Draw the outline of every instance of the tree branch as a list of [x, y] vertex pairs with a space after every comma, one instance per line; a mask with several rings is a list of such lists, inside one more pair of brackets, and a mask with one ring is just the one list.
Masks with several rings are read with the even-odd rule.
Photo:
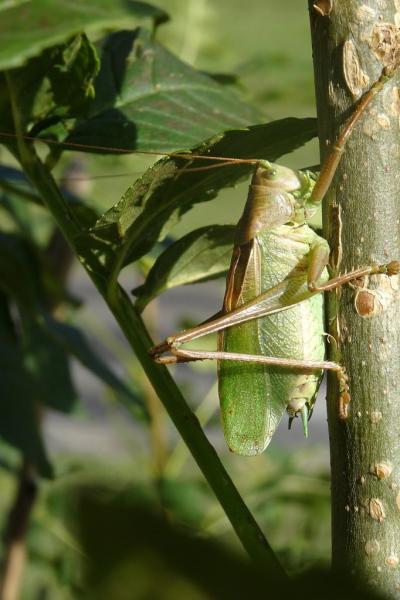
[[[400, 559], [400, 458], [399, 451], [400, 429], [400, 409], [398, 394], [400, 339], [399, 330], [400, 305], [398, 289], [399, 278], [382, 274], [363, 279], [357, 288], [349, 287], [330, 295], [328, 313], [331, 334], [337, 339], [341, 361], [348, 371], [351, 397], [348, 421], [338, 420], [336, 382], [329, 380], [328, 405], [332, 476], [332, 529], [333, 567], [351, 572], [376, 591], [392, 597], [399, 592], [398, 566]], [[399, 148], [399, 94], [396, 79], [384, 87], [354, 130], [326, 199], [324, 210], [324, 229], [331, 246], [335, 274], [362, 265], [400, 259]], [[395, 65], [399, 52], [399, 36], [395, 21], [394, 4], [370, 0], [367, 5], [359, 0], [331, 1], [327, 12], [319, 10], [322, 3], [310, 0], [310, 7], [321, 155], [325, 156], [358, 98], [379, 75], [383, 67]]]

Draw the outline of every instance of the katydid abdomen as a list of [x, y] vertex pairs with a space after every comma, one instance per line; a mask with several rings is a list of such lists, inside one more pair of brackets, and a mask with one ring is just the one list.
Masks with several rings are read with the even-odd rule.
[[[227, 361], [219, 361], [219, 391], [225, 436], [231, 450], [242, 455], [253, 455], [262, 452], [269, 443], [286, 409], [292, 417], [297, 413], [302, 413], [305, 425], [314, 403], [322, 375], [322, 370], [298, 370], [266, 365]], [[325, 352], [324, 345], [323, 294], [318, 294], [285, 310], [229, 328], [219, 334], [219, 348], [224, 351], [309, 360], [323, 360]], [[288, 224], [260, 232], [251, 242], [251, 249], [239, 295], [234, 301], [235, 306], [224, 307], [230, 310], [250, 300], [293, 274], [307, 276], [311, 249], [319, 239], [316, 233], [306, 225]], [[328, 279], [326, 270], [322, 274], [321, 281]]]

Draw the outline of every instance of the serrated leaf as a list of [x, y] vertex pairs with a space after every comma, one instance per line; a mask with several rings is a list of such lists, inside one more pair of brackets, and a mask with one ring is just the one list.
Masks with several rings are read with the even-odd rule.
[[138, 296], [136, 306], [141, 310], [155, 297], [162, 292], [177, 286], [202, 282], [219, 277], [226, 273], [229, 267], [236, 227], [229, 225], [215, 225], [201, 228], [193, 231], [171, 245], [159, 256], [148, 274], [145, 284], [133, 292]]
[[263, 117], [258, 110], [240, 100], [236, 94], [211, 78], [187, 65], [158, 43], [151, 40], [145, 30], [136, 32], [124, 31], [111, 35], [104, 45], [101, 60], [101, 69], [95, 84], [96, 95], [91, 109], [92, 118], [79, 123], [65, 141], [85, 145], [100, 146], [112, 152], [135, 150], [162, 152], [191, 147], [208, 137], [225, 129], [236, 128], [264, 121]]
[[94, 39], [104, 32], [114, 29], [133, 28], [144, 22], [155, 22], [160, 23], [167, 20], [167, 16], [165, 12], [144, 2], [129, 0], [115, 0], [111, 2], [107, 0], [76, 0], [72, 1], [64, 0], [58, 0], [55, 6], [54, 0], [26, 0], [24, 3], [2, 11], [0, 25], [0, 69], [16, 68], [24, 64], [30, 58], [37, 55], [45, 49], [64, 42], [67, 38], [85, 31]]
[[88, 342], [83, 332], [77, 327], [55, 320], [49, 315], [42, 315], [42, 326], [47, 336], [72, 356], [76, 358], [79, 362], [113, 390], [118, 396], [136, 416], [141, 418], [146, 417], [147, 412], [139, 396], [116, 375], [108, 366], [105, 362], [95, 351]]
[[52, 469], [47, 457], [40, 430], [40, 403], [34, 381], [30, 373], [26, 368], [23, 354], [14, 331], [4, 296], [0, 294], [0, 370], [1, 374], [0, 383], [0, 435], [8, 442], [20, 450], [38, 469], [41, 475], [48, 477], [52, 477]]
[[[213, 199], [221, 189], [235, 184], [254, 170], [254, 165], [242, 164], [235, 164], [198, 172], [185, 172], [185, 167], [191, 169], [203, 168], [207, 165], [218, 167], [220, 163], [195, 159], [189, 162], [180, 158], [166, 158], [158, 162], [130, 187], [120, 201], [105, 213], [97, 222], [91, 233], [97, 238], [112, 245], [116, 254], [122, 253], [121, 265], [127, 264], [147, 253], [157, 240], [161, 240], [177, 221], [195, 204]], [[279, 157], [292, 151], [316, 136], [316, 120], [288, 118], [262, 125], [253, 126], [242, 130], [227, 131], [193, 149], [193, 154], [227, 157], [265, 159], [273, 161]]]

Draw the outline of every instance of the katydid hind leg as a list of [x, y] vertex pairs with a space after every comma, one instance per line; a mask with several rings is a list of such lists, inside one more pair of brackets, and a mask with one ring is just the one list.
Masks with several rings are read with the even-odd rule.
[[206, 351], [188, 350], [181, 348], [171, 348], [172, 356], [160, 356], [154, 359], [160, 364], [174, 364], [180, 362], [186, 362], [210, 360], [239, 362], [266, 365], [289, 369], [295, 369], [314, 370], [318, 369], [327, 370], [338, 372], [342, 369], [338, 363], [331, 361], [306, 360], [285, 358], [281, 358], [274, 356], [270, 356], [240, 353], [219, 351]]

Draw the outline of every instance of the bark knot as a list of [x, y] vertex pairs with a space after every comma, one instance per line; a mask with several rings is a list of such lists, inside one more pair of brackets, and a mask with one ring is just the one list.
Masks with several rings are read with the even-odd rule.
[[386, 517], [385, 511], [384, 508], [382, 501], [378, 498], [371, 498], [369, 502], [369, 513], [372, 518], [382, 523]]
[[393, 67], [398, 64], [400, 57], [400, 30], [394, 23], [386, 22], [381, 22], [374, 25], [369, 42], [369, 44], [376, 57], [386, 66]]

